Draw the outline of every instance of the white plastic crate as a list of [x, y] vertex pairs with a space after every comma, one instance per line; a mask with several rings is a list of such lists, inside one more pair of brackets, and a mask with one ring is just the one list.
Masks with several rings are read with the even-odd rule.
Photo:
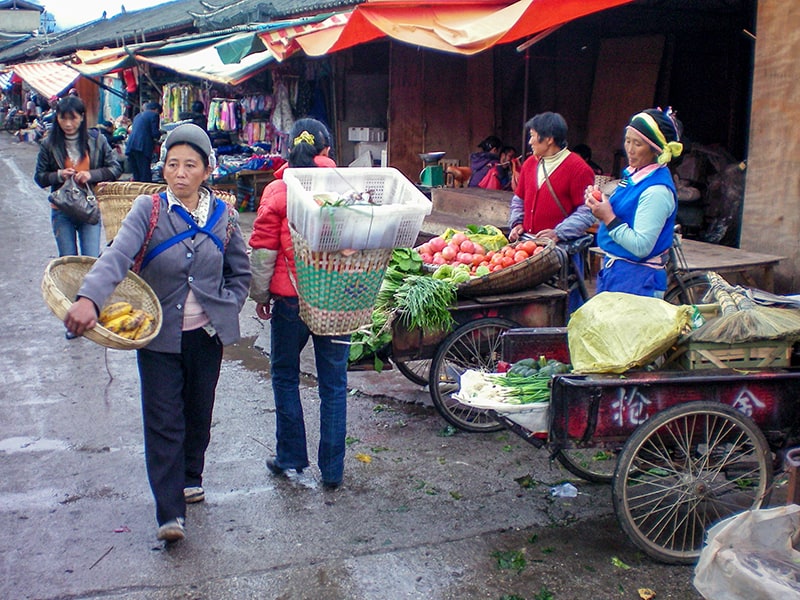
[[[308, 243], [313, 251], [333, 251], [343, 249], [375, 249], [413, 246], [426, 215], [430, 214], [432, 207], [431, 202], [398, 169], [390, 168], [292, 168], [284, 170], [283, 179], [287, 186], [287, 216], [290, 223]], [[331, 193], [344, 194], [351, 191], [369, 193], [373, 204], [336, 207], [322, 207], [314, 199], [314, 194]]]

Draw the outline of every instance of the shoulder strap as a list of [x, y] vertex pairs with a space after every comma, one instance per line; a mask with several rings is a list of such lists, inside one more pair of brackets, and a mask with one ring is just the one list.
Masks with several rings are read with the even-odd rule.
[[[228, 219], [226, 229], [226, 233], [224, 241], [224, 249], [226, 249], [229, 243], [235, 227], [237, 219], [238, 214], [236, 210], [231, 206], [226, 204], [228, 211]], [[219, 201], [224, 203], [224, 201], [220, 199]]]
[[150, 242], [160, 214], [161, 198], [159, 194], [152, 194], [152, 206], [148, 229], [142, 246], [134, 260], [134, 264], [131, 270], [138, 274], [143, 266], [143, 262]]
[[560, 209], [564, 217], [568, 217], [568, 213], [555, 192], [553, 187], [550, 181], [545, 165], [543, 158], [541, 162], [543, 172], [546, 184], [557, 205]]

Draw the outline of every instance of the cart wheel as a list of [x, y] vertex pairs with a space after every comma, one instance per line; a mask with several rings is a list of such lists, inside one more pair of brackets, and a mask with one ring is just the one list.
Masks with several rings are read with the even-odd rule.
[[443, 418], [456, 427], [468, 432], [488, 432], [502, 430], [503, 426], [489, 416], [486, 411], [467, 406], [452, 398], [451, 394], [459, 390], [459, 376], [468, 369], [480, 370], [490, 372], [495, 370], [500, 357], [501, 343], [501, 334], [519, 325], [506, 319], [496, 318], [481, 318], [460, 327], [450, 334], [439, 346], [433, 359], [430, 375], [430, 391], [433, 403]]
[[634, 544], [654, 559], [673, 564], [691, 564], [698, 558], [709, 526], [735, 513], [761, 507], [771, 487], [772, 464], [769, 446], [763, 434], [751, 419], [729, 406], [715, 402], [699, 401], [678, 405], [659, 413], [638, 427], [623, 448], [614, 478], [612, 492], [615, 513], [623, 529]]
[[556, 460], [571, 473], [589, 482], [604, 484], [608, 484], [612, 482], [620, 450], [589, 448], [561, 449], [555, 456]]
[[429, 381], [430, 375], [431, 359], [426, 359], [402, 361], [393, 359], [394, 364], [396, 365], [401, 374], [414, 383], [421, 386], [427, 386]]
[[664, 300], [670, 303], [680, 305], [694, 305], [702, 303], [704, 297], [710, 288], [707, 278], [704, 276], [691, 276], [684, 279], [680, 282], [674, 283], [665, 293]]

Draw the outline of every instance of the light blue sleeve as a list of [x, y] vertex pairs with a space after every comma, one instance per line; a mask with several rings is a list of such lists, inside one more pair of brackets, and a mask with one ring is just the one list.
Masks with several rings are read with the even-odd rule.
[[641, 194], [635, 215], [633, 228], [624, 223], [608, 232], [612, 240], [639, 258], [644, 258], [651, 253], [660, 234], [667, 220], [675, 207], [675, 199], [670, 189], [663, 185], [655, 185], [648, 188]]
[[556, 234], [561, 241], [569, 241], [580, 237], [586, 235], [586, 230], [594, 224], [596, 220], [589, 207], [585, 205], [581, 205], [570, 215], [555, 227]]
[[512, 228], [516, 225], [522, 223], [524, 218], [524, 200], [515, 194], [511, 200], [508, 227]]

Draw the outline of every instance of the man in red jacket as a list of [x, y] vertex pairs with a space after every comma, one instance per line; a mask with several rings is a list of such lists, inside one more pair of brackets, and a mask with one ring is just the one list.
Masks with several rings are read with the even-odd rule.
[[535, 116], [525, 124], [530, 133], [529, 142], [534, 154], [523, 163], [515, 194], [512, 199], [509, 223], [510, 230], [509, 241], [515, 241], [524, 233], [530, 233], [536, 236], [549, 238], [556, 242], [572, 240], [582, 236], [596, 220], [584, 204], [584, 194], [586, 187], [594, 184], [594, 173], [581, 157], [567, 149], [567, 125], [560, 113], [546, 112]]

